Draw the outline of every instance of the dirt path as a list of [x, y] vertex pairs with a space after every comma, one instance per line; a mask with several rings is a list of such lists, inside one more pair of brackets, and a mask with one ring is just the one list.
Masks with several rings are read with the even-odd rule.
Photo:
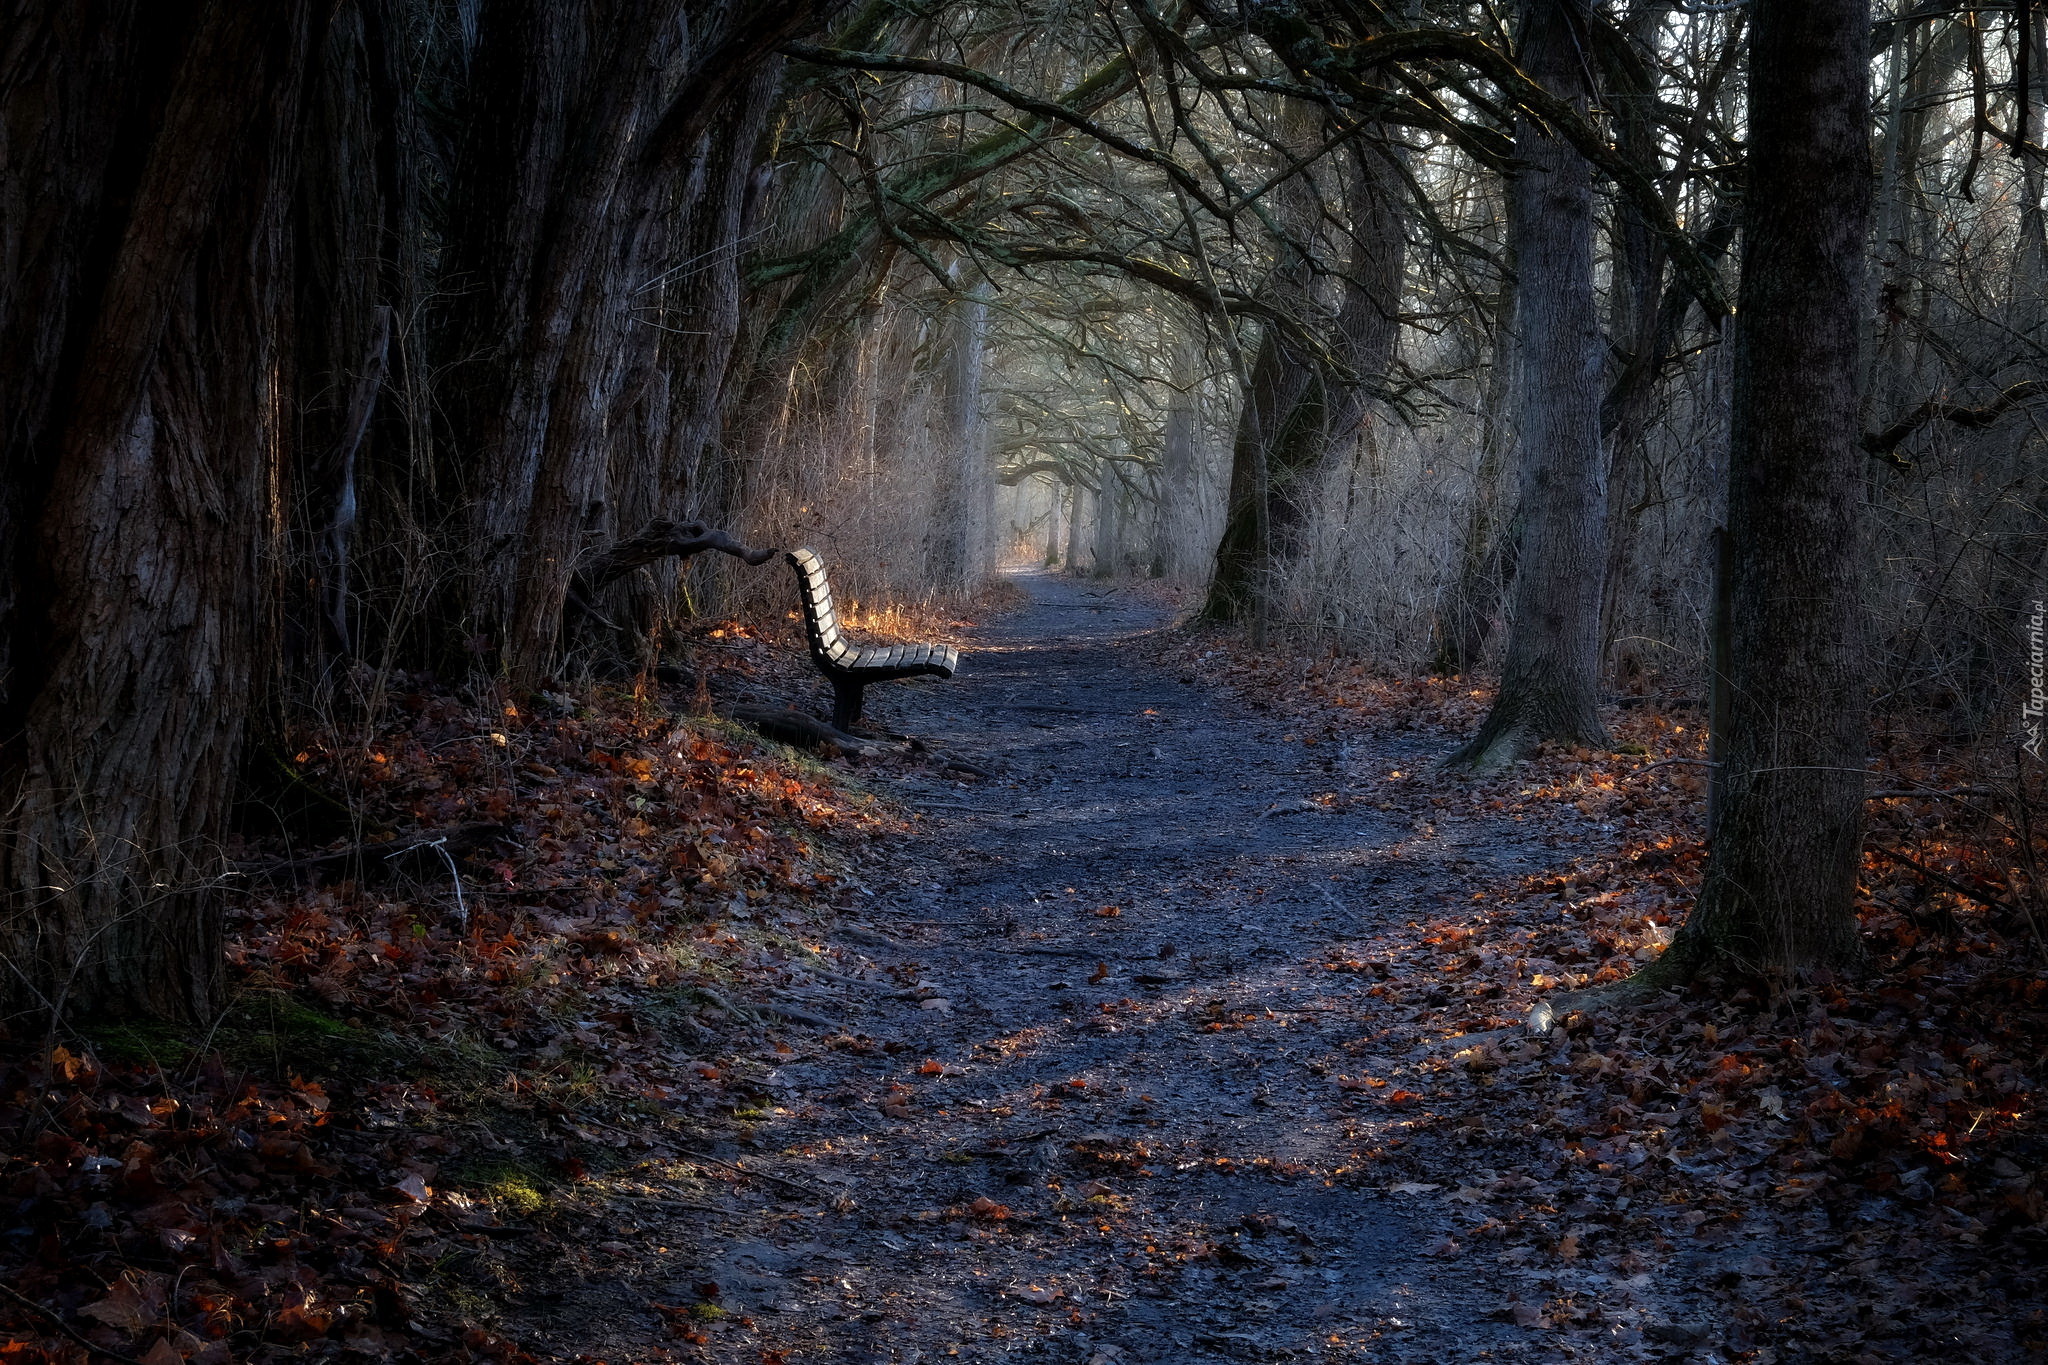
[[[1026, 576], [1029, 604], [985, 628], [954, 684], [878, 689], [881, 717], [995, 772], [992, 781], [900, 785], [893, 794], [926, 817], [925, 832], [864, 874], [868, 915], [835, 932], [849, 979], [872, 963], [874, 981], [820, 980], [799, 1005], [875, 1042], [827, 1047], [819, 1030], [788, 1029], [758, 1112], [712, 1151], [804, 1186], [755, 1184], [697, 1210], [649, 1202], [534, 1307], [527, 1338], [614, 1362], [660, 1358], [663, 1348], [721, 1361], [1155, 1360], [1300, 1359], [1419, 1361], [1569, 1358], [1570, 1348], [1498, 1320], [1507, 1268], [1436, 1256], [1459, 1208], [1399, 1189], [1416, 1180], [1454, 1190], [1472, 1176], [1452, 1136], [1415, 1130], [1427, 1105], [1398, 1102], [1415, 1057], [1379, 1055], [1374, 977], [1320, 969], [1332, 949], [1392, 917], [1419, 917], [1467, 884], [1554, 862], [1555, 835], [1474, 815], [1424, 822], [1371, 809], [1286, 811], [1306, 794], [1344, 789], [1349, 768], [1429, 762], [1441, 740], [1389, 735], [1337, 754], [1288, 741], [1277, 720], [1154, 662], [1160, 610], [1048, 576]], [[1376, 1093], [1345, 1090], [1349, 1074], [1385, 1082]]]

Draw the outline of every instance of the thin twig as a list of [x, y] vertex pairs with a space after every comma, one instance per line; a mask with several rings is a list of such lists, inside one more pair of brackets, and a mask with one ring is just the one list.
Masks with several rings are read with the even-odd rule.
[[60, 1331], [93, 1354], [106, 1357], [126, 1365], [142, 1365], [137, 1359], [99, 1345], [71, 1326], [60, 1314], [4, 1284], [0, 1284], [0, 1293], [20, 1306], [48, 1320]]
[[1868, 793], [1866, 800], [1890, 799], [1913, 797], [1921, 797], [1941, 799], [1952, 799], [1995, 794], [1991, 788], [1974, 786], [1944, 790], [1925, 788], [1891, 789]]
[[671, 1208], [730, 1216], [744, 1216], [748, 1210], [727, 1208], [666, 1197], [625, 1193], [615, 1193], [611, 1197], [616, 1199]]
[[1873, 844], [1869, 851], [1879, 856], [1907, 867], [1961, 895], [1977, 903], [1993, 909], [2011, 908], [2003, 901], [1992, 899], [1928, 867], [1911, 857]]
[[1659, 761], [1631, 771], [1631, 775], [1648, 772], [1658, 768], [1675, 765], [1696, 766], [1711, 768], [1720, 766], [1715, 762], [1709, 760], [1680, 758], [1673, 758]]
[[811, 1198], [825, 1199], [831, 1197], [825, 1192], [799, 1182], [751, 1168], [746, 1168], [735, 1162], [690, 1149], [684, 1148], [690, 1160], [706, 1162], [726, 1168], [747, 1177], [778, 1185]]

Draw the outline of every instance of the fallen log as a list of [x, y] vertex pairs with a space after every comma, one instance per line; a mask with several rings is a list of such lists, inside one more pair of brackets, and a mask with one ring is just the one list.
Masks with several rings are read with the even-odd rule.
[[790, 707], [779, 709], [764, 707], [741, 706], [730, 709], [729, 718], [750, 726], [768, 738], [796, 747], [818, 752], [828, 752], [864, 756], [875, 748], [867, 741]]

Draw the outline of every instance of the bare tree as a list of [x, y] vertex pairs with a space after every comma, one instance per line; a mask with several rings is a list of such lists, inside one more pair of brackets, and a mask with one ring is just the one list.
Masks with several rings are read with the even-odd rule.
[[1869, 682], [1864, 651], [1860, 508], [1867, 459], [1857, 438], [1859, 349], [1870, 196], [1867, 0], [1760, 0], [1754, 9], [1750, 64], [1750, 188], [1742, 249], [1729, 490], [1728, 725], [1715, 744], [1720, 763], [1708, 867], [1699, 898], [1659, 973], [1686, 973], [1725, 963], [1766, 970], [1854, 961], [1860, 950], [1853, 900], [1860, 857]]
[[[1515, 324], [1522, 349], [1517, 373], [1520, 469], [1520, 533], [1506, 657], [1496, 700], [1476, 735], [1446, 761], [1480, 773], [1515, 762], [1542, 740], [1603, 744], [1607, 734], [1598, 713], [1600, 592], [1605, 556], [1606, 487], [1599, 423], [1603, 363], [1593, 281], [1593, 203], [1590, 166], [1577, 150], [1526, 114], [1517, 122], [1516, 149], [1524, 168], [1512, 183], [1510, 224], [1519, 279]], [[1590, 96], [1584, 61], [1586, 13], [1579, 0], [1528, 0], [1521, 10], [1519, 61], [1532, 78], [1579, 109]]]

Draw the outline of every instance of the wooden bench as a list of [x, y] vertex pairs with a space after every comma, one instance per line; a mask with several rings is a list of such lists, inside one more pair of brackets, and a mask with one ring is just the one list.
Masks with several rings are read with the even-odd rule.
[[796, 570], [811, 658], [835, 691], [833, 725], [847, 731], [861, 718], [865, 688], [872, 683], [921, 676], [952, 677], [958, 665], [957, 649], [935, 644], [907, 644], [866, 648], [852, 645], [839, 630], [828, 574], [820, 557], [810, 549], [791, 550], [786, 557]]

